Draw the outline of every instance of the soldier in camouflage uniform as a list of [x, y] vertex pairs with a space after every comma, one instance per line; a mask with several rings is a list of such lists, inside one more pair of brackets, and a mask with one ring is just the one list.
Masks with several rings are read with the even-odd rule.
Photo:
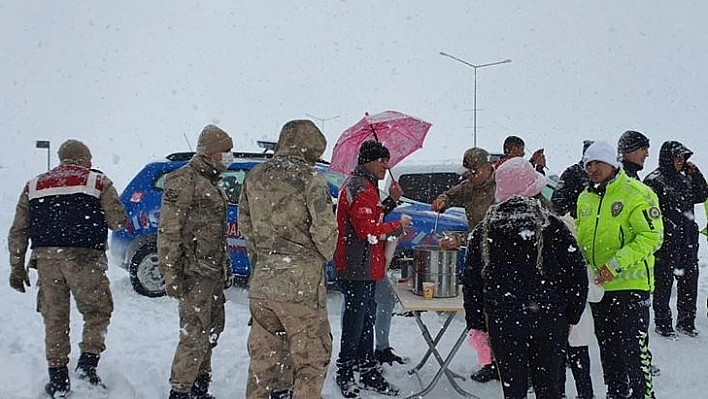
[[[472, 148], [465, 151], [463, 158], [463, 166], [466, 170], [466, 180], [441, 194], [432, 202], [432, 210], [436, 212], [444, 212], [448, 207], [461, 206], [465, 208], [470, 233], [478, 223], [482, 220], [488, 209], [494, 202], [495, 185], [494, 167], [488, 152], [481, 148]], [[456, 241], [451, 245], [455, 248], [465, 244], [466, 239], [461, 242]]]
[[70, 294], [74, 297], [77, 307], [84, 320], [82, 340], [79, 344], [81, 352], [76, 369], [78, 377], [95, 386], [105, 388], [95, 371], [100, 355], [105, 349], [105, 337], [113, 308], [109, 281], [106, 275], [107, 261], [105, 253], [108, 228], [115, 230], [124, 228], [127, 222], [126, 214], [112, 181], [101, 172], [91, 168], [91, 152], [85, 144], [76, 140], [68, 140], [61, 145], [58, 151], [60, 165], [28, 182], [21, 193], [8, 240], [11, 269], [9, 281], [12, 288], [24, 293], [29, 283], [25, 262], [28, 245], [31, 240], [31, 267], [36, 267], [39, 273], [37, 307], [44, 320], [46, 355], [50, 380], [44, 389], [51, 398], [66, 397], [71, 387], [67, 368], [71, 346], [69, 334]]
[[[431, 205], [433, 211], [442, 212], [447, 208], [453, 206], [464, 206], [466, 213], [470, 233], [484, 217], [488, 209], [495, 201], [494, 195], [496, 187], [494, 166], [488, 152], [481, 148], [470, 148], [463, 154], [463, 166], [466, 170], [467, 179], [438, 196]], [[488, 343], [486, 332], [475, 330], [470, 332], [472, 337], [482, 337], [473, 340], [478, 356], [478, 360], [482, 367], [471, 375], [471, 379], [481, 383], [499, 379], [497, 370], [492, 358], [491, 350]], [[461, 245], [466, 246], [467, 236], [460, 234], [453, 234], [439, 241], [441, 247], [447, 249], [457, 248]]]
[[221, 174], [233, 160], [231, 137], [217, 126], [209, 125], [202, 130], [198, 140], [197, 152], [187, 165], [169, 174], [165, 180], [157, 241], [159, 267], [165, 279], [165, 289], [168, 295], [179, 300], [180, 336], [173, 361], [170, 379], [171, 386], [170, 399], [205, 399], [214, 398], [207, 392], [211, 377], [211, 360], [212, 350], [224, 328], [224, 286], [231, 273], [230, 257], [226, 247], [227, 197], [217, 184]]
[[331, 356], [332, 342], [326, 304], [326, 264], [333, 256], [337, 235], [332, 199], [325, 178], [315, 172], [313, 166], [326, 149], [326, 139], [313, 122], [306, 120], [294, 120], [285, 124], [281, 131], [274, 158], [252, 169], [245, 179], [239, 202], [239, 227], [245, 238], [251, 269], [249, 288], [250, 308], [253, 322], [248, 342], [250, 359], [246, 398], [319, 398]]

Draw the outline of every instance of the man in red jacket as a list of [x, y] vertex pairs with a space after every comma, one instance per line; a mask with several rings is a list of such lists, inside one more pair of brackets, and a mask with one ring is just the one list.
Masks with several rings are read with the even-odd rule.
[[360, 372], [360, 386], [392, 397], [398, 395], [400, 391], [385, 380], [376, 366], [373, 347], [373, 325], [376, 312], [375, 295], [375, 282], [385, 278], [385, 242], [388, 237], [401, 234], [404, 228], [410, 226], [410, 218], [405, 216], [399, 221], [387, 223], [383, 222], [384, 214], [395, 207], [401, 193], [398, 189], [382, 202], [379, 195], [378, 181], [384, 178], [387, 171], [390, 152], [384, 145], [376, 141], [366, 141], [360, 147], [357, 167], [340, 190], [337, 209], [338, 238], [334, 257], [336, 282], [344, 297], [345, 307], [342, 318], [341, 348], [337, 361], [338, 370], [336, 380], [344, 398], [358, 397], [359, 389], [354, 379], [354, 369]]

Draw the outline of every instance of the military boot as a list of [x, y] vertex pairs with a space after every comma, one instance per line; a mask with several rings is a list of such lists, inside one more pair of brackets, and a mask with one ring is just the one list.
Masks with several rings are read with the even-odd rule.
[[291, 389], [285, 389], [281, 390], [271, 391], [270, 396], [269, 394], [269, 399], [292, 399], [293, 397], [293, 390]]
[[214, 396], [208, 393], [211, 378], [210, 374], [200, 374], [194, 382], [191, 390], [191, 394], [190, 399], [216, 399]]
[[77, 364], [76, 371], [78, 378], [89, 382], [91, 385], [106, 389], [106, 387], [102, 382], [96, 371], [100, 356], [100, 355], [88, 353], [82, 353]]
[[70, 390], [70, 382], [67, 367], [51, 367], [48, 369], [49, 377], [49, 382], [45, 386], [45, 392], [52, 398], [65, 398], [68, 394]]

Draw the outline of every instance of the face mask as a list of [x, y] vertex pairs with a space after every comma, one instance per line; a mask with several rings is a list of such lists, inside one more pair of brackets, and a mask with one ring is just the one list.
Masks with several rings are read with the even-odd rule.
[[233, 162], [235, 158], [232, 152], [224, 152], [222, 153], [221, 154], [221, 160], [219, 161], [224, 168], [227, 169]]

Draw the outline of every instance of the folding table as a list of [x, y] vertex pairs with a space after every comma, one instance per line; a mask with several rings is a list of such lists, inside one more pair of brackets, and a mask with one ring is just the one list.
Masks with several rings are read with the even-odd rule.
[[[465, 381], [464, 377], [448, 369], [450, 363], [467, 337], [467, 328], [463, 329], [447, 356], [443, 359], [438, 350], [437, 346], [448, 329], [455, 316], [459, 312], [464, 312], [463, 300], [461, 292], [457, 297], [449, 298], [440, 298], [426, 299], [413, 293], [407, 283], [400, 283], [392, 281], [391, 283], [404, 312], [411, 312], [428, 346], [428, 349], [420, 362], [407, 373], [416, 375], [420, 379], [418, 372], [426, 363], [432, 354], [438, 364], [439, 369], [431, 381], [420, 391], [403, 399], [419, 398], [430, 393], [439, 381], [443, 374], [445, 375], [454, 389], [461, 395], [468, 398], [480, 398], [467, 392], [460, 387], [455, 380], [456, 378]], [[433, 311], [447, 314], [444, 324], [434, 338], [421, 318], [421, 312]]]

